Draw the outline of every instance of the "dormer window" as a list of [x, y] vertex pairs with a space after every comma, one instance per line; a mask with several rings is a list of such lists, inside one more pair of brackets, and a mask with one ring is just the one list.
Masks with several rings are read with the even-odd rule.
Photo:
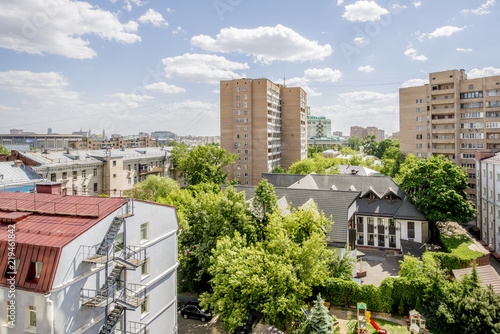
[[32, 261], [30, 264], [28, 271], [27, 277], [27, 281], [40, 278], [41, 271], [43, 266], [43, 262], [40, 262]]
[[389, 203], [393, 203], [396, 199], [396, 196], [392, 193], [390, 193], [386, 195], [385, 198]]

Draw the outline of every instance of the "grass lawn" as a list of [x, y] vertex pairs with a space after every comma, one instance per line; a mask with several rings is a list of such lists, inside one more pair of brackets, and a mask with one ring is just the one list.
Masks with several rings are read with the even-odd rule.
[[476, 251], [470, 249], [469, 246], [474, 242], [464, 234], [458, 234], [451, 236], [446, 236], [442, 235], [441, 238], [442, 244], [446, 251], [459, 257], [460, 259], [468, 261], [479, 258], [484, 255], [483, 253]]
[[[401, 325], [381, 319], [373, 318], [373, 319], [378, 326], [382, 329], [386, 329], [388, 334], [408, 334], [409, 332], [406, 326]], [[368, 333], [378, 333], [373, 326], [369, 323], [368, 326]]]

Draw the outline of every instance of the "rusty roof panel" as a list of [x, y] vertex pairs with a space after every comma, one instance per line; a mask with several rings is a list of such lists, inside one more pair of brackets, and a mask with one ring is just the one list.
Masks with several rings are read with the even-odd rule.
[[[20, 220], [15, 224], [15, 239], [16, 243], [15, 258], [20, 260], [18, 271], [16, 277], [16, 287], [42, 293], [50, 291], [55, 276], [62, 247], [66, 245], [123, 205], [127, 199], [121, 198], [105, 198], [78, 196], [68, 196], [45, 194], [7, 193], [0, 192], [0, 219]], [[0, 285], [7, 285], [6, 277], [8, 257], [8, 224], [0, 224]], [[39, 279], [32, 278], [35, 261], [43, 263]]]

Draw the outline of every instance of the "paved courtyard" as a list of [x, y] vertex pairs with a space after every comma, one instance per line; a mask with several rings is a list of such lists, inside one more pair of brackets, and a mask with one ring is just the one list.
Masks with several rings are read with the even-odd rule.
[[362, 285], [371, 284], [376, 286], [380, 285], [384, 278], [394, 276], [398, 276], [399, 266], [399, 260], [403, 260], [403, 255], [394, 255], [394, 252], [384, 251], [376, 249], [363, 249], [360, 250], [365, 254], [357, 264], [358, 271], [365, 271], [367, 272], [366, 276], [361, 278]]

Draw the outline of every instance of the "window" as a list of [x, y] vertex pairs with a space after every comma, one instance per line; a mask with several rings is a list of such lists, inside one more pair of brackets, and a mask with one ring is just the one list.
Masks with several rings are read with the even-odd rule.
[[416, 139], [422, 139], [422, 135], [421, 134], [417, 134], [419, 135], [416, 135]]
[[240, 138], [240, 134], [237, 134], [236, 137], [238, 140]]
[[[98, 183], [94, 183], [93, 186], [94, 193], [95, 192], [99, 191], [98, 190]], [[131, 180], [129, 177], [129, 184], [131, 184]]]
[[141, 223], [140, 231], [141, 241], [148, 240], [149, 238], [149, 223], [143, 223], [142, 225]]
[[236, 99], [239, 100], [240, 99], [240, 95], [236, 95]]
[[246, 102], [244, 102], [244, 107], [247, 108], [248, 107], [248, 103]]
[[240, 87], [236, 87], [236, 92], [240, 92]]
[[244, 118], [244, 123], [248, 123], [248, 119], [246, 118]]
[[128, 185], [131, 185], [132, 183], [132, 179], [130, 178], [127, 179]]
[[247, 94], [244, 94], [244, 99], [247, 100], [248, 98]]
[[141, 316], [143, 316], [149, 313], [149, 296], [146, 296], [145, 300], [144, 301], [141, 305]]
[[78, 172], [77, 171], [73, 171], [73, 180], [77, 180], [78, 174]]
[[422, 144], [420, 143], [421, 144], [416, 144], [416, 147], [417, 149], [422, 148]]
[[421, 131], [422, 130], [422, 126], [418, 126], [416, 127], [417, 131]]
[[418, 117], [416, 117], [416, 121], [419, 122], [423, 121], [422, 120], [422, 117], [420, 116]]
[[244, 134], [244, 138], [247, 139], [248, 138], [248, 134]]
[[244, 89], [245, 93], [247, 91], [247, 87], [245, 85]]
[[236, 122], [239, 123], [240, 123], [241, 119], [240, 121], [240, 118], [237, 118]]
[[146, 276], [150, 274], [150, 259], [148, 256], [145, 261], [141, 266], [141, 276]]
[[422, 109], [420, 108], [416, 108], [416, 112], [420, 113], [421, 111], [422, 113]]
[[112, 163], [112, 166], [115, 167], [116, 167], [117, 164], [115, 159]]
[[25, 329], [32, 330], [36, 330], [37, 321], [36, 320], [36, 307], [34, 306], [33, 306], [30, 305], [26, 306], [26, 324]]
[[247, 115], [248, 114], [248, 110], [245, 110], [244, 113], [244, 115]]
[[236, 103], [237, 108], [240, 108], [240, 103]]
[[240, 110], [237, 110], [236, 113], [238, 115], [240, 115]]
[[50, 178], [52, 182], [56, 182], [56, 173], [52, 173], [50, 177]]
[[86, 178], [86, 170], [82, 170], [82, 178]]
[[415, 237], [415, 223], [413, 222], [408, 222], [407, 226], [408, 228], [408, 239], [414, 239]]
[[469, 90], [474, 89], [474, 86], [473, 85], [469, 85], [468, 88]]
[[421, 104], [422, 103], [422, 99], [416, 99], [416, 104]]
[[248, 173], [244, 173], [244, 177], [248, 177]]

